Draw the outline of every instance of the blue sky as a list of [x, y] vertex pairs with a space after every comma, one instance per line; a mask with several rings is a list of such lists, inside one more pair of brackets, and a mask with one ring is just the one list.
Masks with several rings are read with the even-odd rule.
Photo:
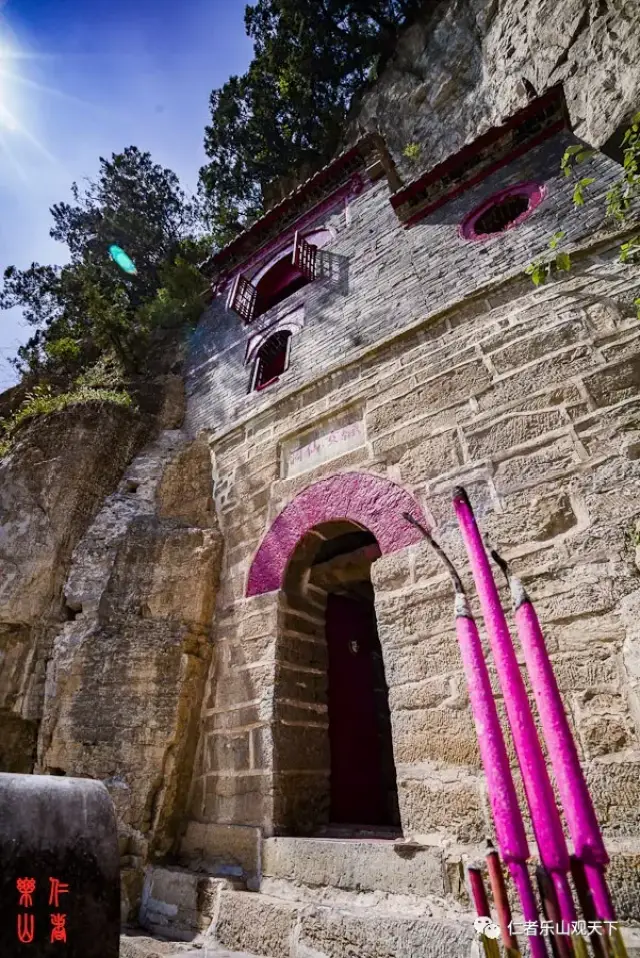
[[[187, 190], [196, 190], [198, 170], [205, 160], [202, 135], [209, 116], [208, 99], [211, 90], [223, 84], [231, 74], [244, 72], [251, 57], [251, 44], [244, 32], [244, 0], [4, 0], [0, 0], [0, 271], [10, 264], [23, 268], [35, 260], [44, 263], [64, 263], [64, 247], [49, 238], [51, 204], [69, 197], [70, 184], [96, 174], [99, 159], [132, 144], [150, 151], [155, 161], [176, 171]], [[6, 360], [32, 332], [15, 312], [0, 313], [0, 390], [15, 381]]]

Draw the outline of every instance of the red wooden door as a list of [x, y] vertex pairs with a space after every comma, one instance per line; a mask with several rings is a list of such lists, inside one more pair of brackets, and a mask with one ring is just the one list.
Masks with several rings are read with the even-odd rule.
[[372, 651], [376, 638], [375, 610], [372, 603], [330, 593], [326, 613], [326, 633], [328, 649], [328, 699], [331, 760], [331, 822], [377, 826], [386, 822], [386, 809], [383, 782], [380, 742], [376, 713]]

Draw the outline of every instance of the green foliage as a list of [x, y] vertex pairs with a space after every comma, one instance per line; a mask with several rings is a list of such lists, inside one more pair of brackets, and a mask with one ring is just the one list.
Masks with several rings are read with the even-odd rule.
[[245, 11], [246, 30], [254, 45], [254, 57], [246, 74], [231, 77], [224, 86], [212, 92], [210, 100], [211, 122], [205, 132], [205, 149], [209, 162], [200, 172], [200, 188], [207, 205], [210, 229], [217, 244], [224, 244], [261, 214], [264, 192], [273, 180], [289, 176], [296, 170], [314, 168], [327, 162], [340, 146], [348, 110], [354, 96], [374, 76], [399, 30], [422, 6], [421, 0], [355, 0], [258, 0]]
[[550, 272], [551, 267], [549, 262], [541, 259], [536, 260], [525, 268], [525, 274], [531, 277], [533, 282], [536, 287], [543, 285], [546, 281]]
[[558, 246], [560, 242], [566, 234], [564, 230], [560, 230], [555, 232], [549, 241], [548, 245], [551, 250], [555, 250]]
[[10, 451], [18, 429], [28, 420], [61, 410], [73, 405], [93, 403], [107, 403], [132, 408], [132, 399], [126, 391], [103, 388], [78, 383], [72, 390], [55, 394], [50, 385], [40, 384], [31, 391], [13, 415], [5, 419], [0, 419], [0, 459]]
[[574, 187], [573, 200], [575, 206], [580, 206], [584, 205], [584, 189], [586, 188], [595, 182], [595, 177], [584, 177], [579, 180]]
[[93, 389], [113, 390], [124, 391], [125, 387], [125, 380], [124, 371], [116, 356], [112, 354], [106, 353], [84, 372], [77, 377], [74, 382], [74, 387], [78, 389], [88, 388]]
[[68, 336], [63, 336], [56, 340], [51, 340], [45, 343], [43, 348], [46, 355], [54, 364], [69, 365], [76, 362], [80, 359], [81, 351], [78, 341]]
[[[200, 206], [185, 196], [174, 173], [154, 163], [150, 155], [130, 146], [108, 160], [101, 158], [97, 177], [82, 187], [72, 186], [73, 203], [58, 203], [51, 210], [53, 221], [51, 236], [66, 245], [70, 262], [62, 268], [34, 263], [24, 271], [8, 266], [0, 293], [0, 309], [21, 307], [25, 320], [36, 329], [33, 336], [19, 351], [15, 365], [20, 372], [67, 383], [102, 356], [114, 355], [126, 374], [143, 372], [149, 335], [155, 326], [193, 321], [196, 301], [208, 284], [197, 268], [210, 251], [210, 239], [193, 237], [200, 232]], [[114, 243], [122, 247], [137, 265], [137, 276], [126, 275], [111, 259], [107, 249]]]
[[416, 163], [419, 159], [421, 154], [421, 147], [419, 143], [414, 142], [406, 145], [403, 151], [403, 155], [412, 162]]
[[[536, 287], [543, 285], [554, 271], [569, 271], [571, 267], [571, 262], [570, 255], [565, 252], [559, 252], [553, 257], [545, 256], [541, 257], [526, 267], [525, 274], [531, 277], [533, 282]], [[561, 230], [553, 234], [548, 243], [549, 250], [556, 251], [561, 241], [565, 237], [565, 232]]]
[[[637, 208], [637, 201], [640, 197], [640, 112], [633, 117], [629, 129], [625, 132], [622, 143], [623, 155], [623, 172], [621, 177], [609, 190], [606, 196], [606, 217], [622, 225]], [[552, 270], [569, 270], [571, 265], [570, 255], [560, 252], [553, 261], [542, 256], [525, 268], [525, 273], [532, 278], [534, 285], [538, 286], [546, 282]], [[561, 172], [570, 177], [577, 167], [595, 155], [596, 151], [579, 144], [567, 147], [561, 161]], [[627, 264], [635, 263], [640, 255], [640, 234], [624, 242], [620, 248], [620, 262]], [[573, 190], [573, 202], [576, 207], [585, 205], [585, 192], [597, 179], [592, 176], [578, 178]], [[559, 231], [549, 240], [549, 247], [554, 251], [565, 232]], [[633, 301], [640, 320], [640, 297]]]
[[633, 117], [631, 125], [624, 135], [622, 144], [623, 156], [623, 177], [611, 187], [607, 195], [607, 216], [622, 223], [630, 213], [633, 202], [640, 192], [640, 112]]
[[595, 155], [596, 151], [580, 145], [572, 145], [566, 149], [561, 161], [561, 170], [566, 176], [570, 176], [575, 166], [581, 164]]
[[640, 235], [633, 237], [625, 243], [621, 245], [620, 252], [620, 260], [622, 263], [633, 262], [640, 256]]

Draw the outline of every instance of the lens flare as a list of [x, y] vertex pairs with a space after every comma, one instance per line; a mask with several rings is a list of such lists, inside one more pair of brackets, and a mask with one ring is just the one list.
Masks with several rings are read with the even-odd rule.
[[124, 250], [120, 247], [114, 244], [109, 247], [108, 251], [111, 258], [124, 272], [130, 275], [137, 275], [137, 270], [135, 264]]

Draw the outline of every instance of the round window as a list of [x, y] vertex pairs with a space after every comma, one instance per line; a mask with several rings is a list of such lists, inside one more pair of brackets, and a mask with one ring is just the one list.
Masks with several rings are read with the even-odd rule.
[[542, 185], [535, 183], [523, 183], [506, 189], [486, 200], [465, 217], [459, 229], [460, 236], [467, 240], [482, 240], [516, 227], [530, 216], [543, 199], [545, 190]]

